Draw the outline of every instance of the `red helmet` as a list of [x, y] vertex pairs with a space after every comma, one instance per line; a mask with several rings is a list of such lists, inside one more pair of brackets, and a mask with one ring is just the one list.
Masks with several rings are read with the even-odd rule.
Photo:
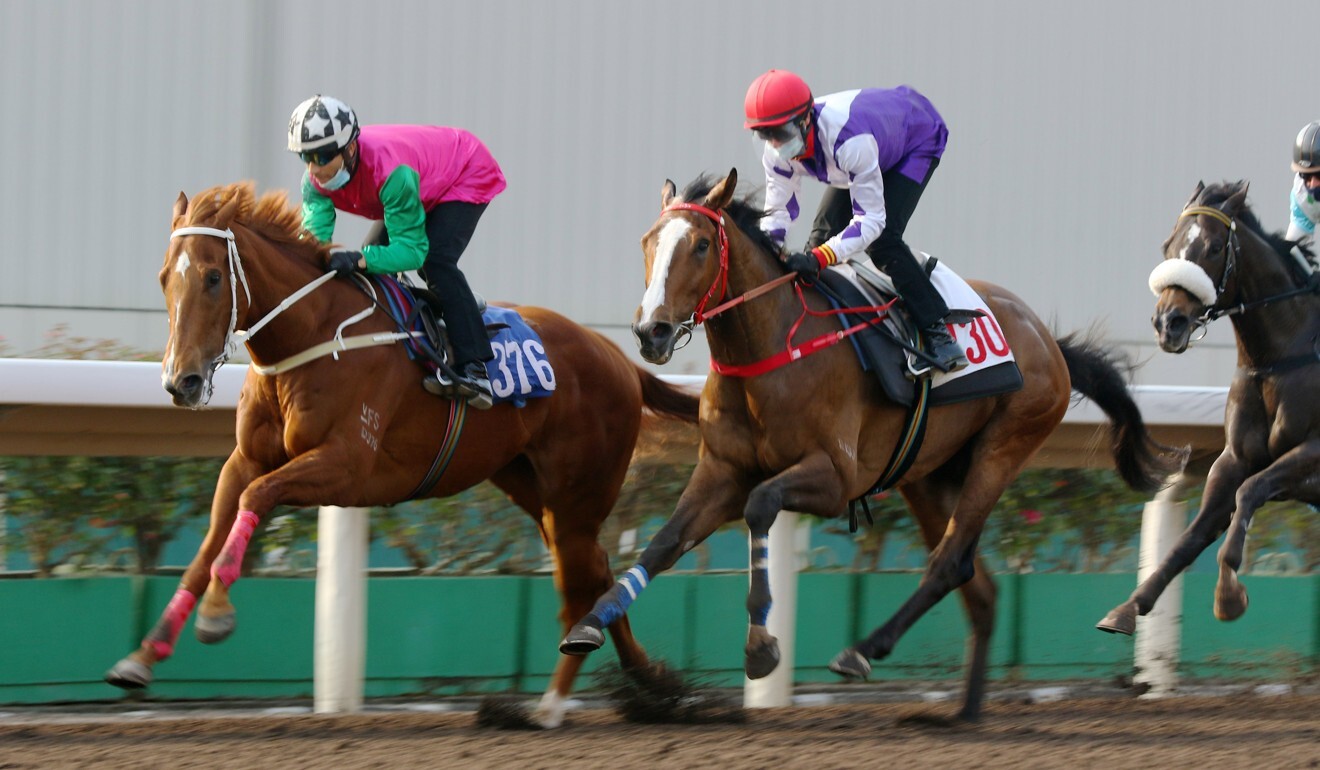
[[752, 129], [769, 126], [781, 125], [805, 113], [812, 106], [813, 98], [810, 89], [800, 77], [789, 71], [772, 69], [758, 77], [750, 86], [745, 97], [745, 128]]

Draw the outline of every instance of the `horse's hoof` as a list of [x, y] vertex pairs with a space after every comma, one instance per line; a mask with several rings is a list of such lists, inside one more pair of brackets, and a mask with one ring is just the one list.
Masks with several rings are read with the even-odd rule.
[[123, 658], [105, 674], [105, 681], [110, 684], [125, 689], [141, 689], [146, 687], [153, 681], [153, 673], [151, 668], [131, 658]]
[[236, 627], [236, 616], [233, 612], [220, 615], [210, 616], [198, 614], [194, 624], [195, 637], [204, 644], [215, 644], [225, 640], [233, 633]]
[[1227, 622], [1236, 620], [1246, 612], [1249, 601], [1246, 589], [1239, 584], [1236, 591], [1224, 592], [1217, 591], [1214, 606], [1214, 613], [1217, 619]]
[[560, 643], [559, 650], [562, 654], [582, 656], [598, 650], [604, 644], [604, 636], [602, 631], [594, 626], [580, 624], [573, 627], [565, 638]]
[[1112, 610], [1096, 625], [1097, 629], [1105, 632], [1122, 634], [1130, 636], [1134, 634], [1136, 625], [1136, 610], [1129, 604], [1124, 604]]
[[872, 670], [870, 662], [854, 648], [848, 648], [839, 653], [828, 666], [829, 670], [846, 678], [862, 680], [868, 678]]
[[745, 651], [745, 673], [748, 678], [754, 680], [766, 677], [776, 669], [780, 659], [779, 647], [776, 640], [772, 637], [768, 643], [753, 647], [749, 646]]

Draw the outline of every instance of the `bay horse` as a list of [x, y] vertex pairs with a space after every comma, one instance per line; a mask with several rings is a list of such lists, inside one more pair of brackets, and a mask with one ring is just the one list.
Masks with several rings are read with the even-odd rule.
[[[161, 380], [177, 406], [199, 408], [209, 396], [211, 376], [242, 329], [252, 360], [237, 406], [236, 447], [223, 466], [216, 486], [208, 532], [171, 602], [142, 645], [106, 674], [109, 682], [130, 689], [150, 684], [153, 666], [171, 654], [180, 631], [200, 597], [195, 630], [202, 642], [220, 642], [234, 630], [235, 612], [228, 595], [255, 524], [278, 505], [366, 507], [455, 494], [488, 478], [534, 519], [555, 564], [554, 580], [562, 601], [561, 620], [566, 630], [612, 582], [607, 553], [597, 542], [598, 531], [617, 500], [643, 421], [661, 417], [696, 423], [699, 398], [645, 371], [605, 337], [547, 309], [527, 306], [514, 308], [541, 338], [556, 386], [548, 397], [529, 399], [521, 408], [507, 402], [481, 412], [428, 394], [421, 385], [422, 372], [397, 344], [349, 349], [286, 369], [279, 364], [337, 336], [347, 319], [361, 338], [397, 331], [393, 323], [352, 280], [335, 280], [324, 271], [328, 248], [303, 232], [299, 214], [279, 191], [257, 199], [249, 182], [205, 190], [190, 202], [182, 192], [174, 205], [171, 236], [160, 277], [171, 327]], [[534, 717], [543, 726], [557, 726], [582, 659], [563, 655]], [[650, 663], [625, 621], [611, 630], [623, 669], [644, 671]], [[441, 451], [450, 453], [437, 474]]]
[[1213, 320], [1228, 315], [1236, 336], [1237, 364], [1229, 389], [1225, 415], [1225, 446], [1208, 473], [1199, 511], [1156, 570], [1096, 625], [1100, 630], [1131, 635], [1135, 630], [1137, 616], [1149, 613], [1166, 586], [1221, 534], [1227, 533], [1217, 555], [1219, 570], [1213, 605], [1214, 616], [1228, 622], [1245, 613], [1249, 596], [1238, 577], [1249, 527], [1256, 510], [1270, 500], [1292, 500], [1320, 505], [1320, 375], [1315, 365], [1320, 362], [1320, 277], [1289, 253], [1294, 244], [1264, 230], [1246, 202], [1248, 184], [1238, 183], [1198, 184], [1163, 245], [1164, 259], [1150, 275], [1149, 285], [1158, 298], [1152, 321], [1160, 347], [1168, 353], [1183, 354]]
[[[815, 340], [839, 334], [840, 326], [822, 295], [796, 292], [787, 281], [777, 246], [756, 226], [764, 212], [735, 196], [736, 168], [721, 180], [699, 177], [680, 194], [670, 180], [662, 188], [660, 217], [642, 238], [647, 288], [633, 327], [643, 358], [659, 364], [669, 360], [682, 331], [704, 319], [713, 367], [702, 392], [699, 461], [673, 515], [651, 541], [634, 567], [605, 594], [560, 644], [562, 652], [586, 654], [603, 644], [602, 629], [614, 624], [649, 581], [725, 523], [743, 517], [749, 530], [751, 585], [747, 600], [749, 627], [744, 670], [753, 680], [767, 675], [778, 665], [778, 644], [765, 627], [771, 600], [767, 567], [769, 529], [781, 509], [834, 519], [875, 485], [902, 432], [906, 408], [888, 399], [873, 375], [862, 370], [850, 345], [832, 345], [756, 376], [725, 376], [717, 369], [754, 364], [782, 354], [794, 338]], [[1125, 482], [1142, 490], [1159, 486], [1162, 464], [1113, 356], [1092, 342], [1056, 339], [1020, 298], [995, 285], [977, 282], [972, 285], [987, 302], [1010, 345], [1026, 384], [1015, 392], [935, 407], [929, 413], [925, 442], [898, 486], [931, 552], [917, 590], [885, 624], [835, 657], [829, 668], [846, 677], [863, 678], [871, 674], [870, 660], [887, 657], [906, 630], [951, 590], [960, 589], [971, 626], [961, 719], [977, 719], [983, 700], [989, 642], [995, 619], [996, 588], [976, 549], [983, 526], [1002, 493], [1064, 417], [1073, 389], [1095, 401], [1114, 420], [1111, 450]], [[749, 299], [723, 313], [710, 310], [727, 297]]]

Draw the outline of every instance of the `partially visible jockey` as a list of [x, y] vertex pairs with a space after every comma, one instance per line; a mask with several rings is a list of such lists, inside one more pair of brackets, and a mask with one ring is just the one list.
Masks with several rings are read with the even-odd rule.
[[1313, 239], [1317, 225], [1320, 221], [1320, 120], [1305, 125], [1298, 134], [1294, 144], [1292, 168], [1296, 175], [1292, 189], [1289, 224], [1285, 238], [1295, 242]]
[[786, 266], [811, 279], [823, 268], [865, 251], [875, 265], [892, 279], [938, 368], [948, 373], [968, 366], [965, 354], [944, 325], [949, 309], [903, 239], [904, 230], [945, 148], [948, 128], [927, 98], [909, 87], [851, 90], [815, 98], [802, 78], [785, 70], [770, 70], [751, 83], [745, 98], [745, 126], [764, 141], [762, 160], [766, 175], [765, 216], [760, 225], [781, 246], [800, 211], [798, 196], [802, 177], [811, 177], [827, 185], [804, 251], [786, 256]]
[[333, 247], [326, 267], [344, 277], [357, 270], [373, 273], [393, 273], [418, 270], [438, 300], [454, 352], [456, 383], [429, 375], [422, 383], [432, 393], [466, 399], [476, 408], [490, 408], [493, 395], [484, 362], [494, 358], [474, 294], [457, 264], [489, 202], [507, 186], [502, 171], [484, 144], [470, 132], [452, 127], [408, 125], [360, 125], [353, 110], [336, 98], [317, 94], [298, 105], [290, 117], [287, 149], [298, 154], [307, 167], [301, 184], [303, 226], [318, 239], [327, 242], [333, 238], [337, 209], [375, 220], [360, 251]]

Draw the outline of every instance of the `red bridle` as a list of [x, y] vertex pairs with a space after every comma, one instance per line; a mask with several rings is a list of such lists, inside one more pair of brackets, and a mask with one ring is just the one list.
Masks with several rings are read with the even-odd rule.
[[[704, 314], [705, 307], [719, 288], [719, 300], [723, 300], [728, 288], [729, 257], [728, 240], [723, 213], [697, 204], [682, 202], [672, 204], [665, 209], [666, 212], [681, 210], [694, 211], [710, 219], [715, 224], [717, 231], [719, 255], [719, 270], [710, 288], [697, 305], [693, 315], [694, 323], [699, 326], [708, 316]], [[711, 316], [726, 308], [720, 306]]]
[[[807, 315], [822, 316], [856, 312], [884, 313], [892, 307], [897, 298], [883, 305], [854, 308], [845, 308], [820, 312], [810, 310], [799, 284], [795, 288], [804, 310], [789, 330], [784, 350], [769, 358], [746, 365], [721, 364], [712, 357], [711, 364], [715, 372], [725, 375], [739, 377], [752, 377], [772, 370], [833, 345], [865, 328], [876, 325], [882, 321], [883, 316], [877, 315], [843, 330], [824, 334], [800, 345], [793, 345], [791, 340]], [[688, 329], [731, 308], [798, 278], [796, 273], [790, 272], [752, 289], [737, 297], [718, 305], [708, 313], [704, 312], [707, 304], [719, 289], [719, 300], [723, 300], [728, 291], [729, 247], [723, 213], [697, 204], [678, 202], [666, 207], [665, 212], [680, 210], [694, 211], [710, 219], [716, 226], [719, 245], [719, 271], [710, 288], [702, 298], [694, 311], [692, 320], [685, 325]]]

